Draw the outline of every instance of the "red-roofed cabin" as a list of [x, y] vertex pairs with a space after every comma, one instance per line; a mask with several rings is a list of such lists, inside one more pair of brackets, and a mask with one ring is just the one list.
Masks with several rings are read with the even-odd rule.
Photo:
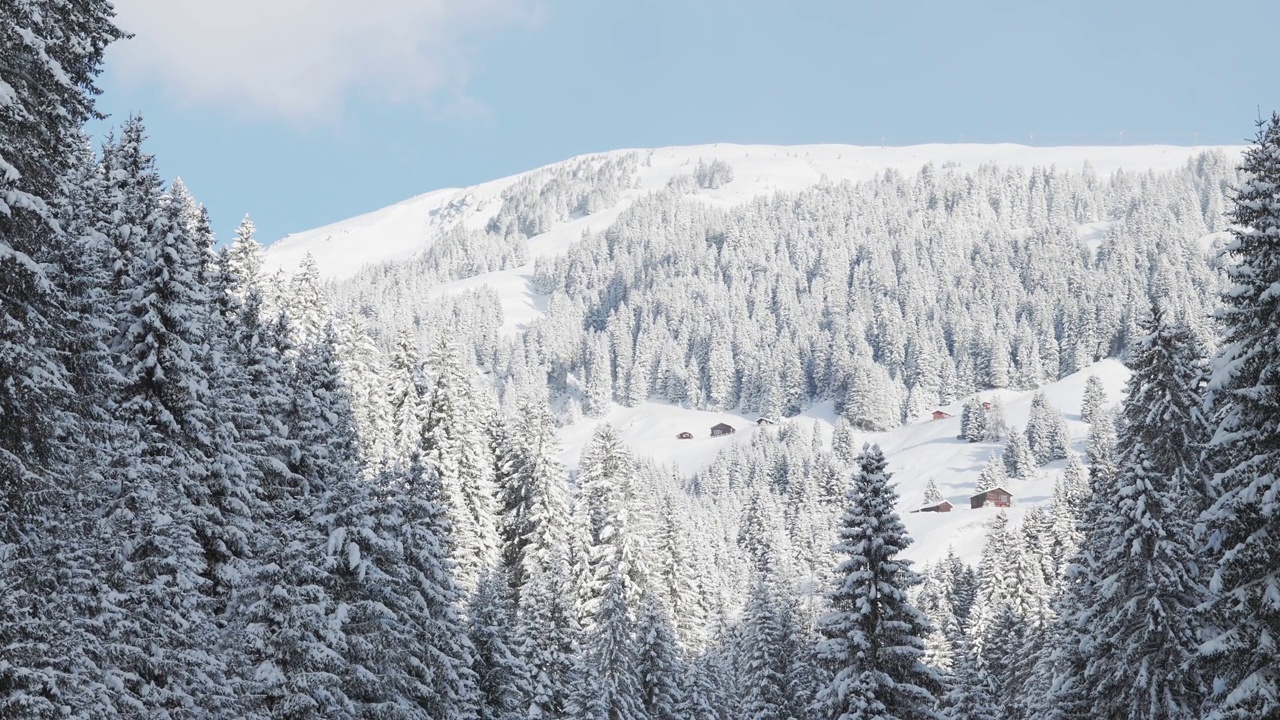
[[952, 415], [942, 410], [935, 410], [932, 414], [932, 420], [936, 421], [950, 418]]
[[1012, 496], [1008, 491], [1003, 488], [998, 487], [987, 491], [973, 495], [970, 499], [971, 503], [971, 509], [979, 509], [986, 506], [1003, 507], [1008, 508], [1011, 504]]
[[917, 513], [920, 512], [950, 512], [954, 506], [948, 501], [944, 500], [937, 504], [920, 508], [911, 512]]
[[981, 406], [984, 411], [989, 411], [992, 407], [992, 403], [988, 401], [984, 401]]

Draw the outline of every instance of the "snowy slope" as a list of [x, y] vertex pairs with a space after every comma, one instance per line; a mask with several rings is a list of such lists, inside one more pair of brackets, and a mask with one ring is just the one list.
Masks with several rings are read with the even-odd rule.
[[[985, 525], [998, 511], [990, 508], [971, 510], [967, 500], [990, 453], [1000, 453], [1003, 443], [970, 443], [957, 439], [962, 401], [942, 408], [953, 414], [953, 418], [937, 421], [926, 420], [883, 433], [865, 433], [861, 440], [882, 445], [900, 497], [899, 509], [915, 543], [906, 554], [918, 563], [942, 558], [952, 546], [960, 557], [976, 563], [985, 539]], [[646, 403], [634, 408], [615, 407], [605, 418], [587, 419], [563, 429], [559, 435], [564, 448], [561, 459], [568, 467], [575, 467], [580, 453], [596, 427], [605, 422], [613, 424], [636, 455], [677, 467], [687, 475], [711, 463], [720, 451], [736, 442], [749, 442], [754, 433], [772, 431], [755, 426], [754, 419], [730, 413], [692, 410], [659, 403]], [[1103, 382], [1110, 403], [1118, 403], [1130, 372], [1119, 361], [1108, 359], [1042, 388], [1050, 404], [1061, 410], [1067, 418], [1076, 452], [1083, 455], [1089, 426], [1079, 418], [1086, 379], [1095, 373]], [[1030, 480], [1012, 479], [1008, 489], [1014, 496], [1013, 506], [1006, 511], [1015, 524], [1029, 508], [1047, 504], [1066, 461], [1059, 461], [1042, 468], [1039, 477]], [[1000, 391], [980, 393], [984, 400], [1000, 395], [1010, 427], [1024, 428], [1035, 392]], [[956, 508], [950, 513], [910, 513], [922, 504], [925, 487], [931, 477]], [[819, 422], [829, 439], [835, 417], [829, 404], [823, 404], [785, 422]], [[734, 436], [709, 438], [710, 426], [724, 421], [738, 428]], [[677, 440], [676, 434], [686, 429], [695, 435], [694, 440]]]
[[[666, 185], [671, 178], [692, 173], [700, 160], [721, 160], [733, 167], [734, 181], [714, 190], [699, 190], [695, 197], [720, 206], [737, 205], [759, 195], [810, 188], [825, 177], [832, 181], [869, 179], [888, 169], [913, 174], [928, 162], [972, 168], [988, 162], [1004, 166], [1056, 166], [1078, 170], [1087, 161], [1103, 175], [1120, 168], [1136, 170], [1169, 170], [1183, 165], [1190, 157], [1213, 148], [1164, 146], [1033, 147], [1018, 145], [941, 144], [900, 147], [868, 147], [837, 145], [784, 146], [718, 144], [645, 150], [623, 150], [571, 159], [555, 165], [568, 165], [587, 158], [602, 159], [638, 152], [642, 159], [633, 188], [623, 192], [619, 203], [594, 214], [568, 220], [529, 240], [531, 257], [560, 254], [587, 229], [603, 230], [636, 199]], [[267, 268], [292, 271], [309, 251], [323, 275], [333, 278], [349, 277], [365, 264], [413, 257], [448, 230], [461, 224], [479, 229], [501, 209], [501, 193], [528, 172], [467, 188], [442, 189], [415, 197], [386, 208], [320, 228], [292, 234], [273, 243], [267, 250]], [[1240, 148], [1220, 148], [1234, 157]]]
[[[554, 224], [550, 230], [529, 240], [530, 258], [561, 254], [587, 230], [604, 230], [635, 200], [666, 185], [672, 177], [692, 174], [700, 161], [722, 160], [733, 167], [735, 180], [715, 190], [699, 189], [693, 198], [727, 208], [763, 194], [806, 189], [822, 181], [867, 180], [888, 169], [911, 174], [928, 162], [971, 168], [986, 163], [1008, 166], [1056, 166], [1077, 169], [1087, 161], [1101, 175], [1122, 168], [1133, 170], [1173, 170], [1208, 148], [1163, 146], [1045, 148], [1014, 145], [925, 145], [908, 147], [802, 146], [747, 146], [720, 144], [635, 151], [625, 150], [585, 157], [596, 161], [632, 152], [641, 153], [636, 177], [617, 203], [600, 211]], [[916, 542], [908, 554], [920, 562], [943, 556], [952, 545], [963, 558], [976, 560], [984, 538], [983, 526], [997, 511], [968, 509], [967, 498], [989, 454], [1000, 450], [1000, 444], [970, 444], [957, 440], [960, 403], [948, 408], [957, 418], [934, 422], [925, 420], [887, 433], [868, 434], [865, 439], [882, 444], [897, 482], [903, 517]], [[502, 207], [502, 192], [524, 176], [516, 175], [469, 188], [435, 191], [359, 217], [284, 238], [267, 248], [267, 266], [292, 271], [308, 252], [316, 258], [321, 274], [335, 279], [349, 276], [366, 263], [411, 258], [448, 230], [459, 225], [481, 229]], [[690, 473], [712, 462], [721, 450], [761, 432], [750, 418], [730, 413], [700, 411], [647, 402], [635, 408], [615, 407], [605, 418], [584, 420], [562, 430], [563, 461], [572, 468], [595, 427], [605, 421], [616, 426], [635, 453]], [[547, 299], [533, 291], [531, 264], [439, 285], [431, 293], [436, 297], [484, 286], [494, 289], [502, 302], [506, 333], [518, 333], [544, 313]], [[1079, 420], [1079, 407], [1088, 374], [1100, 375], [1113, 402], [1117, 401], [1129, 373], [1119, 362], [1108, 360], [1044, 388], [1051, 403], [1066, 412], [1079, 453], [1084, 449], [1088, 426]], [[1062, 462], [1051, 465], [1035, 480], [1013, 480], [1014, 507], [1008, 511], [1015, 522], [1031, 507], [1049, 502]], [[949, 514], [913, 514], [931, 477], [957, 508]], [[1024, 427], [1033, 393], [1001, 391], [1010, 427]], [[1110, 225], [1106, 221], [1078, 227], [1082, 245], [1095, 251]], [[819, 422], [829, 435], [835, 417], [830, 405], [816, 407], [790, 422]], [[730, 422], [739, 432], [726, 438], [709, 438], [709, 427], [719, 422]], [[676, 440], [676, 434], [686, 429], [695, 435], [694, 440]], [[1240, 147], [1223, 147], [1230, 158], [1239, 154]]]

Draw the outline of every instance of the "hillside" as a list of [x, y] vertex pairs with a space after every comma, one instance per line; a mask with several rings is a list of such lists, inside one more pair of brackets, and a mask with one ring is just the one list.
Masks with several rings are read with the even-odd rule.
[[[726, 207], [779, 191], [799, 191], [827, 179], [832, 182], [869, 180], [889, 170], [910, 175], [929, 163], [971, 169], [989, 163], [1001, 166], [1048, 167], [1078, 170], [1087, 162], [1103, 176], [1119, 169], [1165, 171], [1184, 166], [1191, 157], [1208, 150], [1221, 149], [1231, 157], [1239, 155], [1238, 147], [1118, 146], [1035, 147], [1012, 144], [938, 144], [897, 147], [829, 145], [784, 146], [719, 144], [642, 150], [620, 150], [574, 158], [539, 169], [466, 188], [449, 188], [432, 191], [357, 217], [315, 229], [292, 233], [269, 245], [266, 255], [267, 268], [292, 270], [311, 252], [323, 276], [339, 279], [351, 276], [364, 265], [411, 258], [455, 227], [481, 228], [501, 209], [503, 192], [530, 175], [632, 155], [641, 159], [631, 184], [610, 207], [554, 224], [550, 230], [528, 239], [531, 257], [561, 254], [586, 228], [605, 229], [636, 199], [665, 186], [676, 176], [691, 173], [700, 161], [721, 161], [732, 167], [733, 180], [717, 188], [699, 190], [697, 199]], [[504, 287], [512, 283], [510, 275], [493, 278], [496, 285]]]
[[[951, 547], [966, 562], [976, 562], [994, 509], [970, 510], [967, 500], [990, 453], [1000, 453], [1004, 443], [970, 443], [957, 439], [962, 401], [939, 407], [953, 416], [936, 422], [926, 418], [885, 433], [861, 433], [857, 441], [878, 443], [886, 453], [900, 499], [898, 508], [915, 542], [906, 555], [921, 564], [943, 558]], [[595, 427], [610, 422], [638, 456], [676, 467], [684, 474], [695, 472], [713, 461], [718, 453], [735, 443], [750, 442], [757, 433], [777, 431], [770, 426], [757, 426], [754, 415], [693, 410], [661, 403], [650, 402], [631, 408], [614, 405], [605, 417], [583, 420], [560, 429], [563, 448], [559, 459], [568, 467], [574, 468]], [[1101, 378], [1111, 404], [1119, 404], [1129, 373], [1122, 363], [1109, 359], [1041, 388], [1049, 402], [1066, 415], [1075, 452], [1083, 454], [1089, 426], [1079, 416], [1085, 382], [1091, 374]], [[1013, 505], [1007, 512], [1016, 523], [1030, 507], [1048, 507], [1054, 484], [1066, 462], [1058, 461], [1045, 466], [1034, 480], [1012, 480]], [[1000, 396], [1010, 427], [1025, 427], [1034, 391], [999, 390], [979, 394], [985, 400]], [[921, 504], [926, 484], [931, 478], [955, 508], [950, 514], [911, 513]], [[829, 442], [835, 415], [827, 402], [782, 422], [806, 424], [817, 422]], [[710, 438], [709, 427], [723, 421], [738, 429], [732, 436]], [[677, 440], [675, 434], [687, 430], [696, 436], [691, 440]]]
[[[682, 197], [711, 208], [730, 209], [779, 192], [796, 193], [830, 183], [875, 181], [888, 175], [910, 178], [927, 165], [963, 173], [986, 168], [1050, 167], [1076, 173], [1089, 167], [1099, 178], [1123, 169], [1140, 176], [1182, 170], [1207, 148], [1161, 146], [1044, 148], [1015, 145], [932, 145], [878, 148], [831, 145], [786, 147], [721, 145], [621, 151], [581, 157], [469, 188], [434, 191], [350, 220], [287, 236], [266, 249], [266, 268], [290, 271], [310, 252], [322, 277], [360, 287], [368, 278], [352, 280], [363, 267], [381, 266], [411, 281], [441, 238], [465, 245], [501, 235], [518, 246], [523, 264], [482, 272], [462, 271], [457, 279], [425, 282], [418, 302], [431, 304], [486, 292], [500, 305], [499, 334], [519, 346], [521, 333], [547, 317], [549, 296], [535, 287], [535, 262], [582, 252], [583, 234], [608, 229], [642, 198], [678, 186]], [[916, 543], [909, 555], [924, 562], [944, 556], [951, 545], [966, 560], [976, 559], [991, 511], [969, 511], [966, 499], [989, 454], [1001, 452], [998, 444], [957, 441], [958, 417], [935, 422], [920, 418], [890, 431], [865, 434], [865, 440], [882, 445], [898, 484], [900, 508]], [[573, 469], [597, 425], [611, 423], [637, 455], [673, 466], [686, 476], [712, 463], [724, 448], [772, 430], [755, 427], [756, 409], [734, 404], [729, 412], [651, 396], [622, 405], [615, 400], [591, 416], [559, 428], [563, 463]], [[983, 397], [1002, 396], [1011, 428], [1025, 426], [1034, 386], [1042, 383], [1051, 403], [1066, 413], [1077, 453], [1083, 451], [1087, 427], [1077, 416], [1085, 379], [1093, 373], [1101, 377], [1113, 402], [1118, 400], [1128, 373], [1117, 360], [1086, 356], [1060, 380], [1036, 372], [1010, 389], [984, 391]], [[1017, 521], [1028, 508], [1048, 504], [1062, 461], [1043, 468], [1036, 480], [1016, 481], [1011, 519]], [[1135, 232], [1119, 216], [1073, 222], [1080, 250], [1097, 255], [1116, 232]], [[838, 407], [830, 399], [807, 403], [788, 423], [817, 422], [829, 440]], [[931, 478], [957, 508], [950, 514], [912, 514]], [[589, 353], [569, 362], [578, 379], [572, 387], [551, 393], [586, 403]], [[726, 421], [740, 430], [728, 438], [709, 438], [708, 427]], [[1202, 252], [1222, 236], [1217, 232], [1191, 238]], [[957, 393], [957, 401], [939, 406], [957, 416], [967, 394]], [[919, 413], [938, 407], [926, 400], [904, 411]], [[744, 373], [758, 360], [734, 358]], [[692, 440], [675, 439], [685, 429], [695, 434]], [[1233, 159], [1239, 148], [1217, 148]], [[381, 323], [408, 309], [397, 307]], [[393, 295], [401, 305], [411, 295]], [[625, 368], [619, 359], [618, 384]]]

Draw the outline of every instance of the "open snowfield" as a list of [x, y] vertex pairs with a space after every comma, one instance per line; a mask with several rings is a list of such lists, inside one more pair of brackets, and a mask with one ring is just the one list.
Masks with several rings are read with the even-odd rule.
[[[966, 562], [977, 562], [985, 536], [985, 525], [999, 510], [991, 508], [971, 510], [968, 498], [990, 454], [1000, 452], [1004, 443], [969, 443], [957, 438], [963, 399], [942, 408], [954, 416], [937, 422], [927, 419], [884, 433], [863, 433], [861, 440], [880, 444], [885, 453], [900, 497], [899, 510], [915, 542], [906, 555], [921, 563], [944, 557], [951, 546]], [[635, 454], [676, 468], [688, 475], [711, 463], [720, 451], [734, 443], [749, 442], [755, 433], [776, 431], [755, 425], [755, 418], [732, 413], [700, 411], [651, 402], [632, 408], [615, 406], [607, 416], [582, 420], [561, 430], [562, 461], [571, 468], [576, 466], [579, 456], [595, 428], [604, 422], [612, 423]], [[1079, 418], [1086, 379], [1095, 373], [1103, 382], [1110, 404], [1119, 403], [1130, 371], [1112, 358], [1042, 388], [1050, 404], [1064, 412], [1071, 430], [1074, 451], [1084, 454], [1089, 426]], [[1029, 508], [1048, 504], [1066, 461], [1048, 464], [1035, 479], [1010, 479], [1013, 506], [1005, 511], [1016, 524]], [[985, 400], [1000, 396], [1010, 428], [1025, 427], [1035, 391], [994, 390], [979, 394]], [[955, 508], [949, 513], [911, 513], [922, 504], [926, 484], [931, 477]], [[784, 423], [819, 423], [829, 441], [835, 418], [829, 404], [823, 403]], [[738, 429], [733, 436], [710, 438], [710, 426], [724, 421]], [[676, 440], [676, 434], [687, 429], [695, 436], [693, 440]]]

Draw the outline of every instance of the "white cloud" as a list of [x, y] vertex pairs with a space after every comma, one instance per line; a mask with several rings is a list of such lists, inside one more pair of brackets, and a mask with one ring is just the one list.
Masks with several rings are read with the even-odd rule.
[[481, 34], [509, 26], [529, 25], [537, 18], [536, 0], [233, 0], [116, 0], [118, 23], [136, 37], [117, 43], [107, 67], [125, 82], [156, 83], [183, 102], [203, 106], [215, 106], [232, 113], [324, 122], [340, 117], [345, 101], [354, 96], [397, 100], [427, 101], [442, 94], [460, 96], [467, 78], [467, 45]]

